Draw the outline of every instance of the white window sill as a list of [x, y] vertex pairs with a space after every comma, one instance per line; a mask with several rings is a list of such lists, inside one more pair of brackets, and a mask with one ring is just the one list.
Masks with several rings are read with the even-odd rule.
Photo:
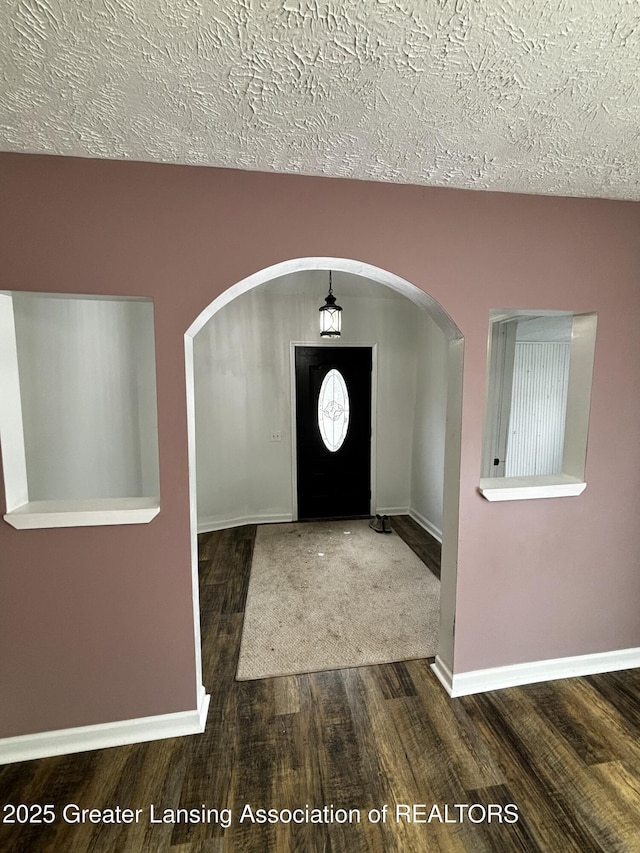
[[35, 501], [26, 503], [12, 510], [4, 515], [4, 520], [16, 529], [28, 529], [112, 525], [148, 523], [160, 512], [159, 498], [109, 498], [104, 499]]
[[484, 478], [480, 480], [479, 492], [489, 501], [505, 501], [576, 496], [582, 493], [586, 487], [586, 483], [578, 478], [561, 474], [556, 475], [521, 477], [497, 478]]

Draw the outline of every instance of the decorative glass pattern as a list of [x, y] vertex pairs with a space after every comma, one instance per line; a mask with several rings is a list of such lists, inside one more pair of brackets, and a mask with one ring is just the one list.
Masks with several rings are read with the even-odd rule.
[[336, 452], [342, 445], [347, 435], [349, 420], [349, 396], [345, 381], [341, 373], [335, 369], [331, 369], [325, 376], [320, 389], [318, 401], [318, 425], [323, 442], [330, 452]]

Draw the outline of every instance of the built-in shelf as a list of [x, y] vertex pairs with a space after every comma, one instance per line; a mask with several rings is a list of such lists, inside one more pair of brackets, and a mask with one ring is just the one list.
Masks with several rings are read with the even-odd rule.
[[31, 501], [4, 514], [4, 520], [16, 529], [56, 528], [65, 527], [136, 524], [149, 523], [160, 511], [159, 499], [146, 498], [109, 498], [103, 499]]
[[498, 478], [484, 478], [480, 480], [479, 492], [489, 501], [505, 501], [576, 496], [582, 493], [586, 487], [586, 482], [567, 475], [554, 475]]
[[159, 474], [153, 302], [147, 298], [0, 291], [0, 435], [6, 502], [5, 522], [18, 529], [135, 524], [148, 523], [159, 513]]
[[564, 311], [495, 309], [490, 312], [488, 378], [482, 464], [479, 493], [490, 502], [578, 496], [586, 489], [586, 458], [597, 318], [594, 312], [581, 314]]

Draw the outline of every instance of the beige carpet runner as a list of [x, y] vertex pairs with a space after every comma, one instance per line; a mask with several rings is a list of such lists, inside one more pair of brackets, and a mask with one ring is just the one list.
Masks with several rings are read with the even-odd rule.
[[257, 533], [245, 614], [237, 678], [243, 680], [374, 664], [432, 656], [437, 652], [440, 583], [397, 534], [379, 534], [370, 529], [366, 520], [352, 521], [290, 523], [259, 526]]

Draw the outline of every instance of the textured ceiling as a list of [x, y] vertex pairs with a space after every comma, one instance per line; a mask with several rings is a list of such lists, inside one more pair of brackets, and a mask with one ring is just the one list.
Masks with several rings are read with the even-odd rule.
[[640, 199], [640, 2], [634, 0], [247, 0], [5, 0], [0, 5], [0, 146], [3, 150], [206, 165], [443, 186], [534, 193]]

